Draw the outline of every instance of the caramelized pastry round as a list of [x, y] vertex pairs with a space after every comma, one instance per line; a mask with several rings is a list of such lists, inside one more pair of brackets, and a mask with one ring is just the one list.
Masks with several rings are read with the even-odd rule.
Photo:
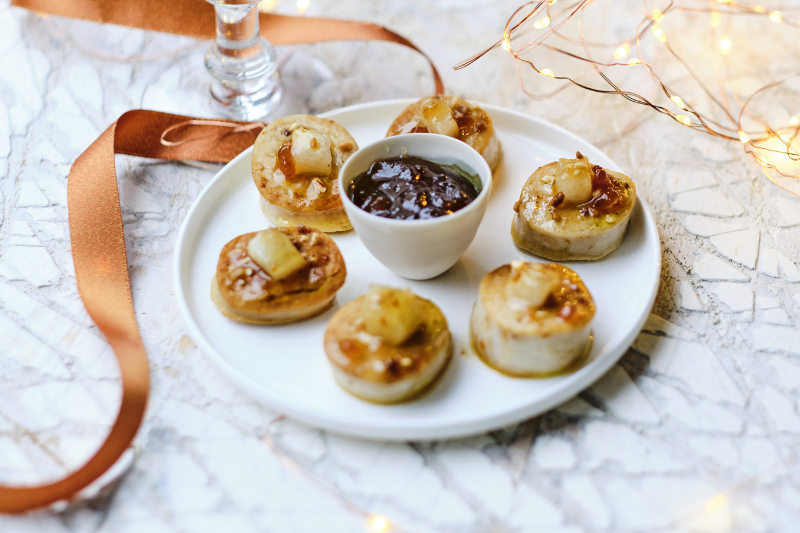
[[253, 179], [262, 197], [260, 203], [262, 210], [269, 220], [278, 227], [303, 224], [327, 232], [347, 231], [352, 228], [339, 197], [337, 181], [339, 170], [349, 156], [358, 149], [357, 143], [345, 128], [333, 121], [310, 115], [292, 115], [272, 122], [261, 132], [255, 142], [251, 161]]
[[[436, 305], [429, 301], [408, 292], [415, 306], [412, 317], [416, 320], [407, 339], [401, 340], [406, 334], [397, 333], [404, 328], [374, 312], [365, 320], [365, 307], [369, 305], [370, 293], [350, 302], [333, 315], [325, 332], [324, 345], [335, 380], [348, 392], [359, 398], [376, 403], [396, 403], [409, 400], [428, 387], [443, 371], [451, 358], [451, 336], [445, 317]], [[387, 337], [370, 333], [370, 319], [376, 322], [375, 327], [387, 329]], [[391, 300], [389, 312], [397, 308], [397, 300]]]
[[591, 347], [591, 321], [595, 313], [594, 300], [576, 272], [562, 265], [530, 263], [516, 261], [493, 270], [485, 275], [479, 286], [479, 296], [474, 306], [470, 322], [470, 337], [473, 349], [486, 364], [503, 373], [516, 377], [541, 377], [562, 372], [579, 363]]
[[588, 159], [578, 153], [576, 160], [562, 159], [539, 168], [528, 179], [523, 187], [519, 200], [514, 206], [515, 213], [510, 233], [518, 247], [545, 258], [558, 261], [575, 260], [597, 260], [613, 252], [621, 243], [625, 235], [636, 198], [636, 187], [632, 180], [626, 175], [591, 164]]
[[481, 154], [494, 172], [501, 158], [501, 147], [494, 130], [491, 118], [483, 109], [458, 97], [437, 95], [424, 98], [408, 107], [397, 117], [388, 130], [386, 137], [410, 133], [433, 133], [446, 135], [463, 141]]
[[[300, 226], [276, 228], [240, 235], [227, 243], [221, 251], [216, 272], [211, 284], [211, 299], [225, 316], [241, 322], [263, 324], [293, 322], [316, 316], [331, 307], [336, 294], [344, 283], [346, 275], [345, 263], [335, 242], [323, 232], [309, 227]], [[265, 260], [253, 244], [257, 235], [275, 231], [287, 237], [295, 252], [284, 253], [280, 250]]]

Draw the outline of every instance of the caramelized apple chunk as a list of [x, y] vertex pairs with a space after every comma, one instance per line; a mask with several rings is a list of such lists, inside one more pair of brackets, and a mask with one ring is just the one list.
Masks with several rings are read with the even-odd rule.
[[276, 229], [272, 228], [257, 233], [248, 243], [247, 252], [251, 259], [263, 269], [273, 279], [278, 280], [283, 279], [304, 267], [307, 263], [304, 257], [297, 249], [289, 237], [284, 233]]
[[332, 142], [330, 136], [324, 133], [307, 129], [302, 127], [298, 127], [292, 131], [291, 142], [291, 154], [294, 161], [294, 169], [296, 174], [310, 176], [330, 176], [332, 168], [332, 161], [331, 150]]
[[513, 261], [511, 265], [511, 272], [505, 288], [506, 296], [511, 300], [523, 301], [528, 308], [541, 308], [553, 292], [557, 290], [560, 284], [560, 278], [558, 273], [550, 270], [537, 268], [523, 261]]
[[379, 337], [394, 345], [400, 345], [409, 339], [420, 326], [420, 318], [417, 312], [418, 299], [409, 289], [397, 289], [389, 287], [373, 285], [363, 299], [362, 316], [366, 330], [369, 334]]
[[432, 97], [422, 108], [423, 124], [420, 125], [427, 127], [431, 133], [440, 134], [452, 137], [457, 137], [459, 133], [459, 127], [453, 115], [452, 109], [450, 107], [441, 96]]
[[582, 204], [590, 199], [592, 195], [592, 168], [587, 158], [577, 159], [568, 159], [560, 158], [558, 164], [555, 175], [554, 186], [554, 194], [563, 193], [563, 205], [568, 206], [574, 206]]

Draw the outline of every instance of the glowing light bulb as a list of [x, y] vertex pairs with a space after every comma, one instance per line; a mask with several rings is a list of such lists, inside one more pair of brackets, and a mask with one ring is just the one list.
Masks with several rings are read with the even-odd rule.
[[727, 4], [731, 2], [731, 0], [717, 0], [717, 2], [723, 4]]
[[654, 35], [659, 41], [664, 42], [666, 41], [666, 37], [662, 29], [656, 25], [654, 25], [653, 28], [653, 33]]
[[633, 58], [628, 61], [628, 65], [630, 66], [642, 64], [642, 63], [639, 59], [635, 58]]
[[615, 50], [614, 55], [615, 59], [620, 59], [624, 57], [628, 54], [629, 50], [627, 46], [628, 45], [624, 45]]
[[769, 16], [770, 20], [776, 23], [778, 23], [782, 22], [782, 14], [778, 11], [774, 11], [769, 14]]
[[725, 37], [724, 37], [720, 40], [719, 45], [723, 53], [723, 54], [727, 54], [730, 49], [732, 45], [732, 44], [729, 38]]
[[715, 10], [711, 12], [710, 20], [710, 24], [712, 28], [716, 28], [720, 26], [721, 22], [721, 15], [719, 11]]
[[658, 21], [663, 15], [663, 14], [660, 10], [656, 9], [654, 9], [652, 15], [652, 17], [654, 21]]
[[369, 519], [369, 524], [372, 531], [379, 533], [385, 532], [389, 530], [389, 522], [384, 516], [377, 515]]
[[553, 78], [555, 77], [554, 73], [550, 69], [544, 68], [546, 69], [541, 69], [540, 72], [542, 75], [547, 76]]
[[535, 22], [534, 23], [534, 28], [539, 29], [549, 26], [551, 21], [549, 17], [545, 17]]
[[550, 1], [548, 5], [552, 5], [554, 4], [559, 0], [550, 0]]
[[766, 11], [766, 8], [762, 6], [758, 5], [753, 7], [754, 11], [759, 12], [757, 13], [762, 13]]
[[277, 0], [261, 0], [258, 6], [258, 11], [266, 13], [271, 12], [277, 5]]
[[671, 99], [676, 105], [682, 109], [686, 109], [683, 100], [678, 96], [672, 96]]
[[507, 36], [503, 38], [502, 48], [506, 51], [510, 51], [510, 42], [508, 36]]
[[304, 13], [308, 8], [310, 4], [310, 0], [297, 0], [296, 3], [296, 7], [298, 12], [300, 13]]
[[791, 125], [795, 126], [799, 124], [800, 123], [800, 119], [797, 118], [799, 117], [793, 116], [790, 120]]
[[749, 136], [743, 131], [740, 130], [738, 133], [739, 135], [739, 137], [742, 143], [748, 143], [750, 140]]
[[685, 115], [678, 115], [674, 118], [680, 122], [685, 125], [687, 126], [691, 126], [692, 122], [689, 116]]
[[[711, 513], [715, 512], [727, 506], [728, 504], [728, 498], [726, 494], [720, 493], [706, 501], [704, 505], [705, 511]], [[759, 157], [757, 160], [762, 161]]]
[[[761, 165], [765, 166], [769, 166], [769, 162], [765, 159], [764, 158], [756, 157], [756, 161], [760, 163]], [[727, 498], [726, 496], [724, 500], [727, 505]], [[716, 496], [714, 499], [719, 497], [720, 495]], [[707, 506], [709, 502], [706, 502]], [[725, 496], [723, 495], [721, 495], [721, 496]]]

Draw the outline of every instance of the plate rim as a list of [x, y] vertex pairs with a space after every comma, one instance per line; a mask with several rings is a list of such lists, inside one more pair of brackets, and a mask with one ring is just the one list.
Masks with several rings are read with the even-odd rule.
[[[466, 421], [457, 421], [451, 424], [408, 427], [397, 425], [397, 420], [387, 419], [387, 424], [360, 424], [334, 417], [316, 415], [313, 410], [298, 407], [276, 395], [272, 395], [260, 385], [244, 375], [217, 352], [200, 330], [188, 306], [182, 283], [181, 262], [190, 221], [205, 197], [234, 165], [252, 153], [252, 146], [242, 152], [220, 169], [196, 197], [182, 222], [175, 245], [172, 280], [181, 316], [193, 340], [204, 354], [231, 383], [262, 403], [300, 422], [340, 435], [378, 441], [426, 441], [462, 438], [481, 434], [517, 423], [546, 412], [579, 394], [607, 373], [630, 347], [646, 322], [659, 290], [663, 259], [659, 232], [653, 214], [641, 194], [637, 194], [636, 202], [643, 212], [644, 231], [652, 234], [656, 261], [652, 268], [655, 279], [646, 301], [646, 310], [616, 348], [610, 351], [605, 357], [573, 373], [544, 397], [519, 406], [499, 415], [493, 414]], [[622, 168], [601, 150], [581, 137], [558, 125], [511, 108], [478, 102], [479, 106], [490, 111], [515, 115], [520, 118], [557, 131], [602, 153], [618, 170]], [[334, 109], [318, 115], [323, 118], [376, 107], [409, 104], [419, 100], [414, 98], [402, 98], [361, 103]]]

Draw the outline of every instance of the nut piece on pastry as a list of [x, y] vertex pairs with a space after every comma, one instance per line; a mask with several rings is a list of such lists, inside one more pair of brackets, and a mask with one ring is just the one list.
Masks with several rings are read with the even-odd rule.
[[255, 142], [251, 163], [253, 179], [262, 197], [260, 201], [261, 209], [270, 221], [277, 226], [286, 226], [302, 224], [327, 232], [346, 231], [352, 229], [339, 197], [337, 179], [339, 170], [349, 156], [358, 149], [357, 143], [344, 127], [332, 121], [309, 115], [293, 115], [273, 121], [261, 132]]
[[431, 384], [443, 371], [451, 357], [451, 336], [445, 317], [435, 304], [414, 294], [408, 289], [398, 289], [374, 285], [367, 293], [344, 306], [331, 318], [324, 339], [324, 346], [336, 381], [348, 392], [364, 400], [379, 403], [395, 403], [407, 400]]
[[481, 108], [457, 97], [437, 95], [424, 98], [406, 108], [394, 121], [387, 132], [387, 137], [410, 133], [433, 133], [453, 137], [463, 141], [481, 154], [494, 172], [501, 158], [501, 148], [493, 127], [491, 117]]
[[587, 158], [578, 152], [575, 159], [562, 159], [539, 168], [528, 179], [523, 187], [519, 201], [515, 203], [511, 233], [516, 246], [550, 260], [594, 260], [602, 258], [615, 250], [622, 243], [636, 198], [636, 187], [628, 176], [591, 164]]
[[487, 365], [503, 373], [516, 377], [541, 377], [561, 372], [580, 362], [591, 346], [591, 321], [596, 310], [593, 299], [580, 278], [574, 271], [562, 265], [530, 263], [515, 261], [510, 264], [501, 266], [485, 275], [479, 286], [479, 296], [473, 308], [470, 323], [470, 338], [474, 350]]
[[344, 261], [337, 246], [331, 238], [321, 231], [303, 226], [274, 228], [238, 236], [225, 245], [220, 254], [216, 272], [211, 285], [211, 299], [225, 316], [241, 322], [264, 324], [292, 322], [316, 316], [332, 306], [336, 293], [345, 282], [346, 272]]

